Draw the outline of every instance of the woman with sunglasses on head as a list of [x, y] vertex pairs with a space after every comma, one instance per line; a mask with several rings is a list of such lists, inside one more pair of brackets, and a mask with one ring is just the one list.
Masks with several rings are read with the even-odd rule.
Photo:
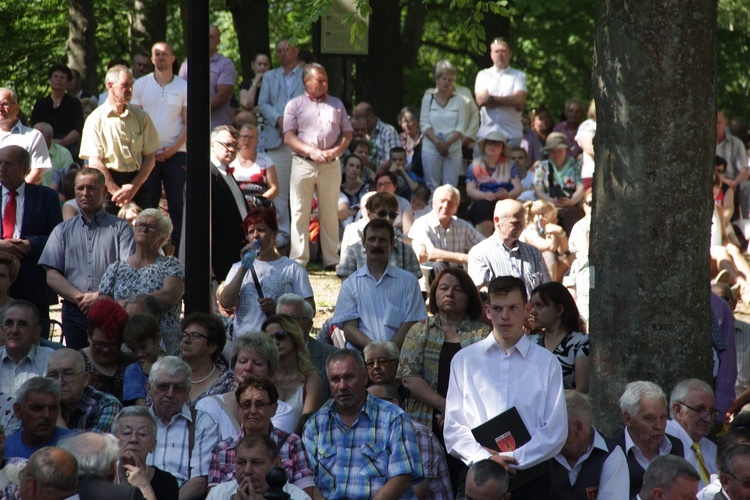
[[191, 385], [188, 395], [188, 404], [193, 408], [200, 399], [210, 395], [222, 394], [233, 389], [234, 373], [226, 366], [226, 362], [221, 356], [226, 340], [226, 332], [222, 321], [215, 315], [203, 313], [192, 313], [185, 318], [182, 323], [182, 339], [180, 345], [180, 356], [190, 367], [192, 371]]
[[106, 269], [99, 286], [100, 296], [111, 298], [119, 302], [140, 294], [149, 294], [158, 300], [163, 310], [160, 325], [162, 336], [162, 347], [167, 354], [176, 354], [180, 341], [180, 320], [181, 302], [184, 291], [184, 272], [181, 264], [176, 258], [164, 256], [161, 252], [163, 245], [169, 241], [173, 228], [172, 222], [159, 209], [145, 209], [137, 216], [134, 222], [136, 251], [126, 259], [113, 263]]
[[220, 306], [228, 310], [234, 310], [234, 332], [247, 331], [259, 331], [266, 317], [275, 313], [277, 298], [286, 293], [294, 293], [304, 298], [315, 309], [313, 292], [306, 269], [295, 261], [279, 253], [276, 247], [276, 239], [279, 231], [276, 213], [273, 208], [254, 208], [249, 210], [244, 222], [248, 244], [242, 249], [239, 262], [234, 264], [227, 275], [224, 287], [219, 299]]
[[316, 372], [310, 360], [310, 356], [305, 343], [302, 331], [295, 320], [290, 316], [282, 314], [269, 317], [262, 325], [263, 331], [274, 339], [279, 352], [279, 362], [276, 372], [273, 377], [274, 384], [279, 392], [279, 398], [291, 406], [297, 420], [295, 433], [301, 435], [302, 428], [308, 417], [314, 413], [321, 407], [322, 383], [321, 378]]

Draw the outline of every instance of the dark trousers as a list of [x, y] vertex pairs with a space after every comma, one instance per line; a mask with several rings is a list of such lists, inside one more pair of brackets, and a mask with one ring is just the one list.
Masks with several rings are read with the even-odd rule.
[[40, 336], [45, 339], [49, 339], [50, 327], [49, 304], [37, 303], [35, 301], [34, 305], [37, 309], [39, 313], [40, 321], [40, 325], [41, 329]]
[[150, 192], [150, 207], [158, 208], [162, 192], [162, 183], [167, 197], [169, 215], [174, 228], [172, 234], [171, 241], [175, 248], [179, 248], [183, 214], [183, 193], [186, 177], [186, 153], [179, 152], [163, 162], [157, 162], [147, 181], [147, 185]]
[[[149, 194], [148, 183], [144, 183], [138, 191], [132, 200], [135, 203], [142, 209], [151, 208], [150, 203], [150, 198]], [[133, 179], [137, 176], [138, 172], [133, 172], [123, 173], [110, 170], [110, 173], [115, 183], [120, 186], [131, 183]], [[121, 208], [111, 201], [111, 194], [107, 193], [105, 201], [105, 211], [116, 216]]]
[[62, 330], [66, 347], [79, 350], [88, 346], [88, 322], [85, 316], [77, 306], [67, 301], [63, 301], [61, 313], [62, 319]]
[[[547, 473], [518, 488], [514, 488], [512, 480], [510, 485], [510, 489], [512, 500], [541, 500], [549, 498], [551, 483], [551, 474]], [[466, 478], [468, 471], [468, 466], [461, 473], [459, 478], [457, 498], [464, 498], [465, 494]]]

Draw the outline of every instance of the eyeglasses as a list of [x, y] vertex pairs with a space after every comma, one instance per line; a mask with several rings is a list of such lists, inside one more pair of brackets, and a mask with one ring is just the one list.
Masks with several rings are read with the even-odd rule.
[[192, 341], [197, 341], [201, 338], [203, 338], [207, 340], [209, 340], [208, 336], [198, 332], [194, 331], [183, 331], [182, 334], [182, 338], [185, 339], [189, 338]]
[[391, 359], [377, 358], [379, 359], [371, 360], [366, 362], [365, 365], [368, 369], [373, 368], [376, 366], [387, 366], [387, 365], [399, 361], [396, 359]]
[[395, 220], [399, 215], [399, 213], [394, 211], [389, 212], [384, 210], [376, 211], [376, 215], [380, 218], [385, 218], [387, 217]]
[[68, 384], [74, 380], [74, 378], [86, 372], [82, 371], [77, 373], [66, 372], [62, 373], [54, 372], [47, 373], [46, 377], [51, 379], [60, 380], [65, 383]]
[[154, 385], [158, 392], [162, 392], [164, 393], [168, 392], [171, 388], [173, 393], [179, 395], [187, 393], [187, 386], [179, 384], [161, 383], [156, 382]]
[[390, 181], [386, 181], [388, 182], [377, 182], [376, 187], [379, 188], [383, 187], [392, 186], [394, 185], [394, 183]]
[[238, 144], [236, 142], [234, 143], [225, 143], [218, 141], [213, 141], [216, 143], [224, 147], [225, 149], [230, 150], [235, 150], [238, 148]]
[[271, 405], [272, 403], [260, 400], [256, 401], [246, 400], [239, 403], [240, 408], [245, 411], [249, 410], [253, 408], [253, 406], [260, 411]]
[[92, 341], [91, 344], [92, 347], [97, 350], [116, 350], [120, 349], [121, 342], [106, 342]]
[[292, 335], [290, 333], [284, 330], [280, 330], [276, 332], [268, 335], [272, 336], [271, 337], [278, 341], [284, 341], [288, 335]]
[[712, 418], [716, 416], [718, 412], [715, 408], [695, 408], [690, 406], [683, 402], [679, 401], [677, 402], [686, 407], [696, 413], [702, 416], [706, 416]]
[[158, 226], [154, 224], [150, 224], [138, 222], [134, 224], [134, 227], [136, 231], [140, 231], [152, 233], [158, 231]]
[[740, 483], [742, 487], [746, 489], [750, 489], [750, 478], [742, 479], [741, 479], [737, 477], [731, 473], [724, 471], [722, 472], [726, 473], [729, 476], [736, 480]]

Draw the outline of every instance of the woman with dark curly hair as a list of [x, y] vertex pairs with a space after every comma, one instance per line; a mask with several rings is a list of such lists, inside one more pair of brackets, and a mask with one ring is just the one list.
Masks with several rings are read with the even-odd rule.
[[182, 358], [190, 367], [192, 371], [191, 385], [188, 397], [188, 403], [192, 408], [202, 398], [209, 395], [222, 394], [233, 389], [234, 375], [221, 357], [226, 341], [226, 333], [223, 322], [215, 315], [203, 313], [194, 313], [187, 316], [182, 323], [182, 340], [180, 344], [180, 353]]
[[85, 371], [90, 374], [89, 384], [100, 391], [113, 395], [122, 402], [123, 396], [124, 376], [127, 366], [134, 361], [131, 355], [122, 351], [123, 333], [128, 316], [120, 305], [112, 299], [102, 298], [93, 304], [87, 314], [88, 324], [88, 340], [89, 346], [80, 350], [85, 360]]

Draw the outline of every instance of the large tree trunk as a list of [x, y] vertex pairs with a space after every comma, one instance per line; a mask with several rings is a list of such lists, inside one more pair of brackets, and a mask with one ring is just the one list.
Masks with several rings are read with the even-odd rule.
[[76, 69], [80, 72], [83, 80], [82, 87], [84, 92], [98, 95], [98, 81], [96, 71], [96, 67], [98, 60], [98, 55], [96, 51], [95, 38], [97, 25], [94, 10], [94, 0], [68, 0], [69, 12], [69, 37], [66, 43], [66, 48], [68, 55], [68, 64], [71, 68]]
[[227, 6], [232, 14], [234, 28], [237, 36], [241, 62], [241, 72], [243, 80], [249, 80], [253, 73], [251, 66], [255, 55], [260, 52], [269, 53], [269, 18], [268, 14], [269, 6], [268, 0], [256, 0], [252, 1], [242, 0], [227, 0]]
[[401, 10], [399, 0], [381, 0], [373, 3], [373, 11], [370, 17], [369, 38], [369, 55], [356, 58], [356, 100], [360, 102], [365, 101], [373, 105], [379, 118], [386, 122], [394, 124], [398, 113], [403, 105], [403, 69], [400, 24]]
[[597, 110], [595, 198], [591, 236], [591, 303], [592, 393], [600, 427], [607, 434], [622, 425], [617, 402], [627, 382], [648, 379], [660, 385], [668, 394], [676, 382], [689, 376], [711, 381], [711, 346], [709, 292], [709, 231], [712, 206], [711, 183], [713, 168], [715, 125], [715, 38], [717, 7], [715, 0], [695, 0], [688, 9], [681, 1], [635, 2], [628, 0], [599, 0], [593, 81]]
[[485, 68], [493, 65], [492, 61], [489, 55], [489, 46], [494, 39], [501, 37], [509, 41], [512, 51], [515, 47], [514, 40], [510, 40], [510, 18], [497, 14], [487, 12], [483, 18], [482, 25], [485, 31], [487, 50], [482, 54], [476, 54], [473, 58], [479, 68]]
[[150, 54], [152, 45], [158, 41], [166, 41], [166, 34], [167, 0], [134, 0], [129, 15], [129, 33], [130, 53], [133, 55], [140, 53]]
[[418, 53], [422, 43], [422, 37], [424, 30], [425, 21], [427, 16], [427, 7], [422, 0], [408, 0], [407, 11], [404, 23], [403, 36], [402, 34], [404, 59], [403, 63], [405, 67], [416, 68], [418, 64]]

